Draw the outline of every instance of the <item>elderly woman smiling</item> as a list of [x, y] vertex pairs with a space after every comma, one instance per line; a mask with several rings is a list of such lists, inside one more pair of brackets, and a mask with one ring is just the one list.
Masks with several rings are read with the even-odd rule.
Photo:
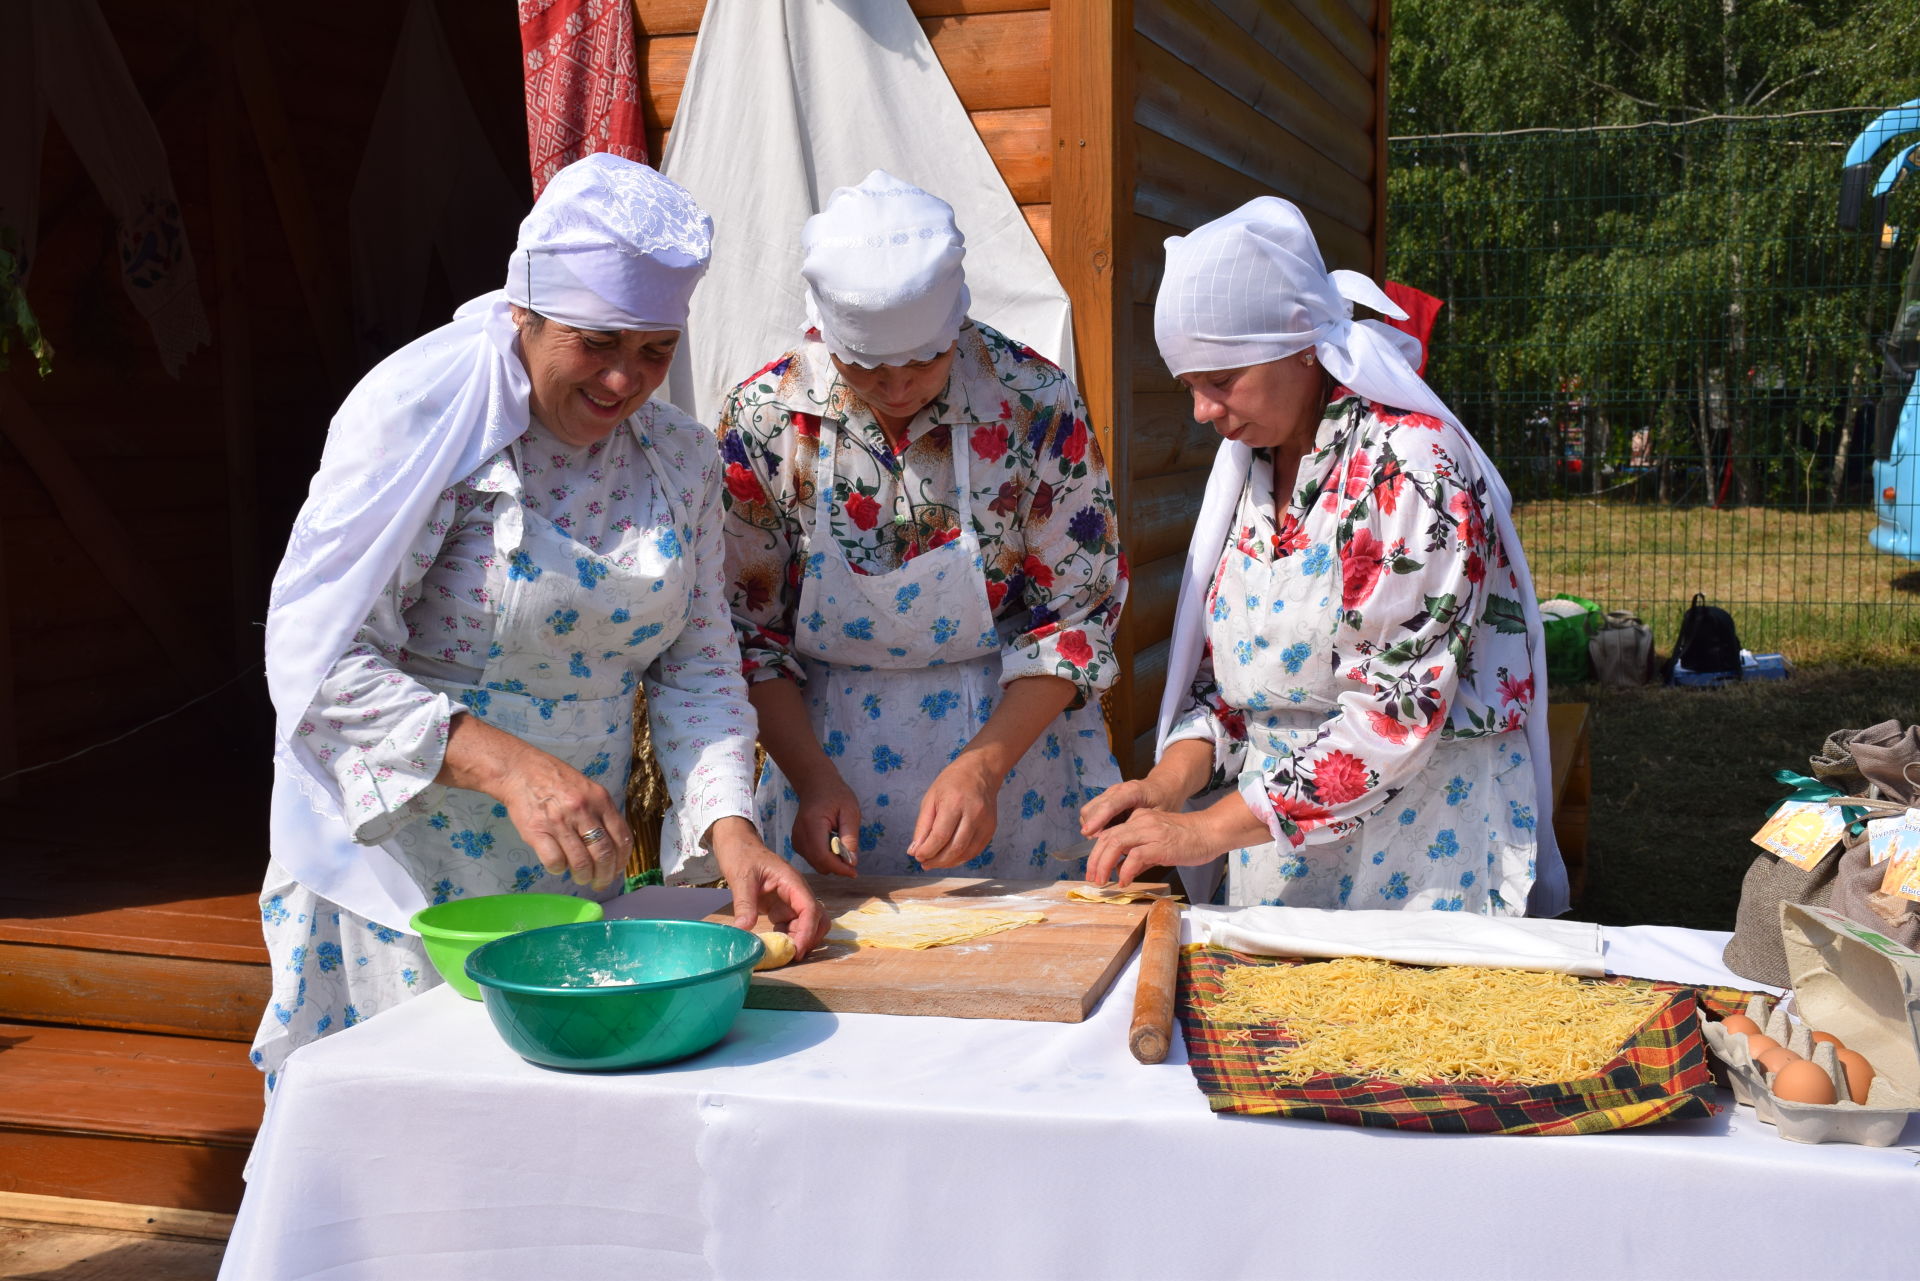
[[[1325, 907], [1556, 914], [1566, 908], [1565, 880], [1547, 823], [1544, 665], [1533, 589], [1498, 472], [1406, 360], [1412, 340], [1377, 322], [1350, 319], [1354, 301], [1401, 318], [1405, 315], [1363, 275], [1328, 271], [1298, 208], [1266, 197], [1168, 244], [1154, 324], [1163, 359], [1191, 394], [1195, 417], [1224, 436], [1189, 553], [1160, 721], [1160, 759], [1147, 777], [1107, 791], [1083, 810], [1085, 831], [1097, 835], [1088, 877], [1128, 880], [1150, 866], [1200, 867], [1226, 854], [1228, 903]], [[1226, 794], [1195, 812], [1182, 812], [1190, 797], [1219, 788]]]
[[632, 838], [622, 811], [635, 689], [645, 681], [652, 737], [674, 800], [667, 824], [733, 889], [737, 921], [749, 927], [762, 908], [788, 926], [802, 953], [824, 934], [825, 920], [802, 879], [760, 842], [750, 820], [754, 723], [724, 602], [719, 456], [710, 433], [651, 395], [664, 376], [707, 259], [711, 222], [684, 191], [641, 164], [596, 154], [558, 173], [522, 226], [504, 291], [482, 297], [372, 370], [342, 405], [274, 586], [268, 625], [268, 673], [278, 718], [272, 856], [261, 901], [275, 990], [252, 1055], [270, 1079], [293, 1047], [373, 1015], [436, 982], [418, 939], [400, 931], [417, 908], [457, 897], [535, 889], [605, 898], [617, 892]]

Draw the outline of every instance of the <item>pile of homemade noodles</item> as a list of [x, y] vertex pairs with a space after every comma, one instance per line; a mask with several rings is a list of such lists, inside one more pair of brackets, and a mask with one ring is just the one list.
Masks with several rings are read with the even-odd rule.
[[1566, 974], [1457, 966], [1423, 969], [1358, 957], [1303, 964], [1244, 966], [1225, 972], [1222, 992], [1202, 1009], [1209, 1020], [1225, 1024], [1279, 1024], [1298, 1044], [1266, 1055], [1265, 1065], [1284, 1081], [1298, 1083], [1325, 1072], [1408, 1083], [1436, 1081], [1540, 1085], [1594, 1076], [1671, 996], [1640, 985], [1585, 982]]

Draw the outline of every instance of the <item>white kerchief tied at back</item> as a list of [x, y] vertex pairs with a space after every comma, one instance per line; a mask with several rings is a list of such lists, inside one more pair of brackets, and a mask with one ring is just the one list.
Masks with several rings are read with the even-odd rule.
[[963, 266], [964, 240], [949, 204], [876, 168], [856, 187], [836, 189], [821, 212], [808, 219], [802, 231], [802, 275], [807, 284], [808, 326], [817, 329], [830, 352], [843, 361], [870, 368], [931, 359], [951, 346], [965, 320], [970, 299]]
[[[1532, 916], [1558, 916], [1570, 905], [1565, 870], [1554, 842], [1544, 640], [1531, 575], [1511, 517], [1512, 498], [1497, 470], [1461, 422], [1416, 372], [1418, 341], [1378, 321], [1351, 318], [1355, 301], [1397, 319], [1407, 315], [1366, 276], [1346, 270], [1329, 271], [1300, 208], [1279, 197], [1261, 197], [1183, 237], [1166, 239], [1166, 264], [1155, 305], [1155, 336], [1164, 361], [1176, 377], [1193, 372], [1243, 368], [1285, 358], [1311, 348], [1334, 380], [1377, 405], [1428, 414], [1457, 428], [1475, 466], [1487, 482], [1486, 505], [1512, 563], [1526, 620], [1535, 684], [1525, 728], [1537, 784], [1537, 876], [1527, 909]], [[1208, 481], [1183, 576], [1158, 724], [1157, 750], [1163, 750], [1202, 659], [1206, 638], [1205, 592], [1222, 553], [1252, 459], [1246, 444], [1223, 440]]]
[[347, 648], [442, 493], [528, 430], [529, 384], [509, 304], [517, 302], [564, 324], [596, 330], [684, 328], [691, 291], [706, 267], [712, 223], [686, 191], [643, 164], [596, 153], [556, 174], [522, 225], [506, 288], [471, 300], [445, 325], [393, 353], [358, 383], [332, 420], [321, 463], [294, 526], [270, 595], [266, 642], [267, 679], [276, 714], [275, 777], [271, 821], [271, 853], [302, 885], [371, 920], [401, 930], [426, 899], [386, 851], [350, 840], [331, 773], [315, 761], [300, 728], [321, 681]]
[[555, 175], [522, 225], [507, 272], [506, 297], [512, 302], [562, 324], [590, 330], [684, 330], [692, 292], [706, 270], [712, 237], [712, 220], [683, 188], [641, 163], [598, 152], [568, 166]]

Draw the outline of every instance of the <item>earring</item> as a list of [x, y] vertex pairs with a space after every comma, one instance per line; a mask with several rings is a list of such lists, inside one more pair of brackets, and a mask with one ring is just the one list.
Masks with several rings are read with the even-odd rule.
[[1313, 355], [1309, 354], [1304, 358], [1304, 363], [1306, 367], [1311, 368], [1315, 367], [1316, 363], [1316, 359]]

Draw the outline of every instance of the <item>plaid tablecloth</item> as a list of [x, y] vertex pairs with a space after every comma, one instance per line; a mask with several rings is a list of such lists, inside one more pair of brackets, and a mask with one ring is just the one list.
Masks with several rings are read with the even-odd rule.
[[1262, 1064], [1266, 1055], [1291, 1043], [1279, 1024], [1222, 1024], [1204, 1016], [1199, 1008], [1221, 991], [1224, 974], [1237, 967], [1312, 963], [1246, 955], [1196, 944], [1183, 949], [1179, 985], [1179, 1009], [1193, 1075], [1213, 1110], [1324, 1120], [1368, 1126], [1451, 1132], [1526, 1134], [1592, 1133], [1710, 1115], [1716, 1110], [1700, 1016], [1701, 1006], [1722, 1014], [1743, 1009], [1747, 994], [1729, 988], [1705, 988], [1630, 978], [1584, 980], [1632, 984], [1671, 994], [1671, 999], [1654, 1014], [1600, 1073], [1582, 1080], [1539, 1086], [1434, 1082], [1416, 1085], [1328, 1073], [1297, 1084], [1283, 1081]]

